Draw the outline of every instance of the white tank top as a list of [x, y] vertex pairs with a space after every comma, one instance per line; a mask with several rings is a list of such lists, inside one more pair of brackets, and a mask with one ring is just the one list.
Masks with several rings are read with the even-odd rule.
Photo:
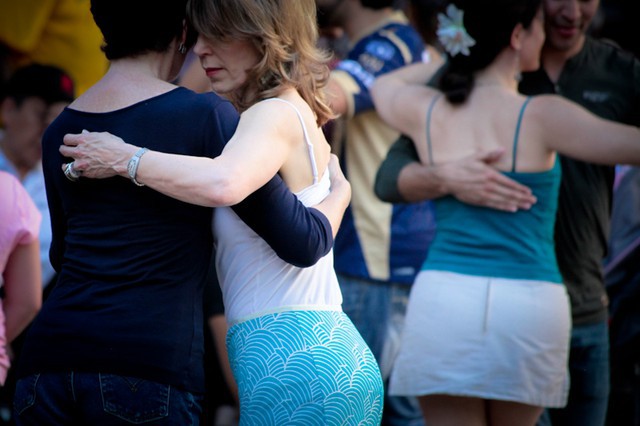
[[[275, 252], [228, 207], [215, 208], [213, 224], [216, 247], [216, 266], [224, 301], [226, 321], [229, 325], [270, 313], [292, 310], [341, 310], [342, 297], [333, 265], [333, 250], [309, 268], [299, 268], [285, 262], [277, 256]], [[329, 170], [318, 181], [318, 173], [312, 144], [309, 139], [306, 127], [299, 111], [292, 103], [278, 98], [274, 98], [263, 101], [279, 101], [287, 103], [295, 110], [302, 125], [305, 141], [308, 147], [313, 175], [313, 184], [295, 194], [305, 206], [312, 206], [322, 201], [330, 193], [330, 183]]]

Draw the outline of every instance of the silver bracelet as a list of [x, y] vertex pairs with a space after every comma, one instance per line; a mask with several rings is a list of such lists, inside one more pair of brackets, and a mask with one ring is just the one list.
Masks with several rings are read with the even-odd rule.
[[146, 186], [138, 181], [136, 179], [137, 170], [139, 165], [140, 159], [148, 150], [147, 148], [140, 148], [132, 157], [129, 161], [127, 166], [127, 170], [129, 177], [134, 184], [138, 186]]

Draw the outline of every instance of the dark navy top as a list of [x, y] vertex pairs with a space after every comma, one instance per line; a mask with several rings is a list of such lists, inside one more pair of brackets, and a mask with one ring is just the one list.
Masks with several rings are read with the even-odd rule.
[[[212, 251], [212, 209], [188, 204], [163, 195], [147, 187], [138, 187], [125, 178], [67, 180], [60, 167], [65, 160], [58, 151], [65, 133], [78, 133], [83, 130], [112, 132], [133, 144], [164, 152], [212, 157], [218, 155], [235, 130], [239, 117], [232, 105], [213, 94], [198, 95], [182, 87], [159, 96], [109, 113], [86, 113], [67, 108], [47, 130], [43, 140], [43, 163], [53, 230], [51, 260], [59, 275], [57, 283], [35, 320], [27, 336], [21, 358], [19, 374], [72, 370], [133, 376], [175, 386], [194, 393], [204, 391], [202, 293]], [[330, 250], [333, 241], [329, 221], [317, 211], [306, 210], [277, 177], [235, 209], [239, 215], [285, 259], [302, 264], [312, 263]]]

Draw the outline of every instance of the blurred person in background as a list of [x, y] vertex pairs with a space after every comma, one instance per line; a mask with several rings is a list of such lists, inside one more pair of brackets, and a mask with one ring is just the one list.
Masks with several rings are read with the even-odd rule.
[[19, 179], [40, 211], [42, 216], [40, 235], [42, 274], [42, 286], [44, 290], [53, 279], [55, 272], [49, 260], [49, 249], [51, 241], [51, 228], [42, 167], [42, 137], [45, 129], [75, 97], [73, 81], [68, 74], [56, 67], [37, 64], [31, 64], [17, 70], [0, 90], [0, 117], [2, 124], [0, 135], [0, 169], [9, 172]]
[[[17, 179], [9, 173], [0, 171], [0, 240], [0, 288], [2, 307], [0, 311], [0, 387], [4, 387], [11, 361], [10, 343], [27, 327], [41, 306], [42, 296], [40, 273], [38, 230], [42, 216], [28, 194]], [[10, 416], [4, 411], [11, 408], [2, 406], [0, 412], [3, 422]]]
[[106, 73], [108, 63], [101, 51], [102, 36], [91, 15], [89, 8], [89, 0], [0, 0], [0, 62], [5, 74], [1, 81], [5, 79], [18, 68], [33, 63], [55, 66], [69, 75], [75, 83], [77, 95], [81, 94]]

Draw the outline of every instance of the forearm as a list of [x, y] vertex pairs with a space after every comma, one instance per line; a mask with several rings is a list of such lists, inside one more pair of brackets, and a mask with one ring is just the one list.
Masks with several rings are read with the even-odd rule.
[[395, 142], [377, 172], [374, 189], [377, 196], [384, 201], [397, 203], [408, 202], [415, 202], [440, 197], [446, 193], [446, 187], [438, 174], [435, 166], [426, 166], [419, 163], [418, 155], [411, 140], [404, 136]]
[[529, 188], [507, 177], [490, 165], [503, 156], [504, 150], [495, 150], [482, 152], [451, 162], [430, 166], [424, 165], [418, 162], [418, 155], [411, 140], [403, 136], [393, 145], [378, 171], [375, 186], [377, 196], [387, 202], [417, 202], [436, 198], [446, 195], [452, 195], [462, 202], [512, 212], [521, 209], [529, 209], [536, 201]]
[[408, 202], [416, 202], [438, 198], [451, 192], [447, 187], [445, 181], [440, 177], [438, 166], [427, 166], [417, 162], [413, 162], [405, 166], [400, 172], [398, 178], [398, 190], [402, 198]]
[[346, 210], [349, 204], [351, 197], [351, 188], [349, 183], [344, 179], [344, 183], [338, 186], [334, 185], [332, 186], [331, 195], [326, 198], [323, 202], [315, 206], [314, 207], [326, 217], [330, 223], [333, 237], [335, 237], [339, 229]]
[[234, 401], [238, 402], [238, 387], [232, 372], [228, 356], [226, 345], [227, 324], [224, 315], [216, 315], [208, 319], [208, 324], [210, 329], [217, 354], [218, 361], [220, 365], [221, 372], [229, 390], [233, 397]]
[[18, 245], [10, 257], [7, 264], [3, 275], [5, 296], [3, 300], [3, 307], [5, 319], [5, 338], [8, 343], [23, 331], [35, 316], [41, 305], [42, 297], [41, 269], [39, 257], [39, 244], [37, 240], [27, 245]]
[[324, 89], [327, 101], [333, 113], [339, 116], [346, 114], [348, 110], [348, 103], [347, 96], [341, 86], [335, 80], [330, 78], [327, 84]]
[[[102, 178], [118, 175], [128, 179], [132, 177], [139, 183], [170, 197], [193, 204], [211, 207], [236, 204], [259, 187], [257, 180], [248, 178], [249, 174], [240, 169], [240, 163], [222, 157], [208, 158], [165, 153], [149, 150], [140, 156], [137, 167], [134, 171], [130, 166], [133, 157], [141, 148], [124, 142], [119, 138], [107, 133], [96, 133], [98, 139], [94, 139], [94, 134], [83, 135], [87, 140], [79, 140], [76, 146], [61, 146], [60, 151], [64, 156], [75, 158], [75, 168], [82, 171], [83, 177], [92, 178]], [[73, 137], [68, 134], [65, 139]]]
[[300, 267], [307, 267], [313, 265], [322, 257], [327, 254], [333, 245], [332, 223], [320, 211], [313, 209], [308, 209], [288, 190], [280, 177], [276, 176], [271, 180], [240, 203], [232, 207], [235, 213], [264, 240], [276, 253], [280, 258], [287, 262]]
[[[189, 203], [203, 206], [214, 207], [237, 204], [257, 188], [251, 187], [243, 177], [246, 173], [236, 165], [219, 157], [213, 159], [205, 157], [196, 157], [148, 151], [141, 159], [135, 177], [138, 182], [170, 197]], [[120, 161], [117, 171], [119, 175], [129, 178], [125, 163]]]
[[395, 88], [408, 85], [415, 86], [424, 86], [431, 81], [435, 74], [444, 63], [444, 60], [440, 57], [435, 57], [431, 62], [420, 62], [407, 65], [377, 77], [374, 86], [387, 86]]
[[338, 158], [335, 154], [331, 154], [330, 159], [326, 173], [329, 173], [331, 181], [331, 192], [321, 203], [315, 206], [329, 221], [331, 225], [333, 238], [336, 236], [343, 218], [345, 212], [351, 200], [351, 186], [344, 175], [340, 166]]

